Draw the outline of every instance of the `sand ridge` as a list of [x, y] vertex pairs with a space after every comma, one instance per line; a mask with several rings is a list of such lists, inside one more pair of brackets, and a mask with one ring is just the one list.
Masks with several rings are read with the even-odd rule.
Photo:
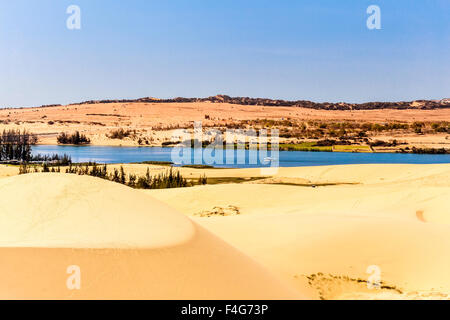
[[166, 205], [157, 200], [143, 202], [139, 194], [127, 187], [100, 179], [66, 174], [37, 173], [8, 178], [0, 180], [0, 192], [2, 196], [0, 200], [0, 247], [15, 246], [19, 247], [88, 248], [148, 248], [175, 245], [188, 241], [195, 235], [195, 229], [190, 220], [172, 210]]
[[[276, 276], [264, 269], [261, 265], [184, 216], [156, 200], [130, 188], [97, 178], [65, 174], [31, 174], [0, 179], [0, 256], [2, 260], [0, 267], [0, 298], [5, 299], [297, 299], [302, 297]], [[70, 266], [77, 266], [81, 271], [81, 290], [71, 290], [66, 286], [69, 275], [66, 271]]]

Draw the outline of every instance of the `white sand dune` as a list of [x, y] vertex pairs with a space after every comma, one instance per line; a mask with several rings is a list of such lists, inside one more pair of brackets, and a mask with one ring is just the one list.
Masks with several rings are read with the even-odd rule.
[[[294, 178], [301, 183], [317, 184], [316, 188], [292, 185], [266, 184], [215, 185], [173, 190], [154, 190], [145, 192], [173, 205], [179, 210], [188, 214], [203, 212], [215, 212], [212, 208], [232, 206], [238, 208], [240, 214], [235, 216], [201, 218], [197, 217], [193, 219], [263, 264], [271, 271], [281, 276], [303, 293], [308, 293], [310, 298], [343, 299], [363, 298], [420, 299], [450, 297], [450, 184], [450, 165], [362, 165], [292, 168], [281, 168], [276, 178], [279, 184], [285, 179], [291, 184]], [[371, 264], [380, 267], [384, 289], [367, 289], [367, 281], [371, 275], [365, 272]], [[336, 185], [318, 186], [324, 183], [331, 183]]]
[[[159, 190], [134, 190], [121, 185], [90, 177], [61, 174], [32, 174], [0, 179], [0, 298], [81, 299], [101, 298], [172, 299], [279, 299], [285, 298], [334, 299], [449, 299], [450, 292], [450, 164], [437, 165], [360, 165], [293, 168], [281, 168], [276, 176], [262, 181]], [[81, 266], [82, 290], [68, 290], [66, 269], [71, 265]], [[255, 177], [258, 169], [231, 170], [208, 170], [216, 177]], [[381, 289], [369, 289], [366, 284], [372, 274], [366, 272], [369, 266], [377, 266], [381, 272]], [[200, 175], [204, 170], [189, 169], [192, 175]], [[170, 206], [187, 215], [190, 219], [174, 211]], [[134, 166], [129, 164], [126, 171], [131, 172]], [[142, 172], [145, 166], [135, 165]]]
[[[187, 218], [165, 205], [137, 191], [124, 186], [92, 177], [63, 174], [29, 174], [0, 180], [0, 284], [0, 299], [7, 299], [285, 299], [302, 298], [301, 294], [295, 292], [258, 264]], [[68, 277], [67, 268], [72, 265], [79, 266], [81, 273], [81, 290], [69, 290], [66, 284]]]

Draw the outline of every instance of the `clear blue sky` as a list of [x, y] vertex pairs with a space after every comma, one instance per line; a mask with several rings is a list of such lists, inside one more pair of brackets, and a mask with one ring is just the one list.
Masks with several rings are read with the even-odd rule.
[[[221, 93], [229, 95], [322, 101], [346, 101], [350, 102], [437, 99], [450, 96], [450, 0], [341, 0], [159, 0], [104, 0], [0, 0], [0, 106], [4, 107], [76, 102], [89, 99], [134, 98], [149, 96], [164, 98], [180, 96], [191, 97], [203, 97]], [[80, 5], [82, 13], [82, 29], [74, 31], [66, 29], [66, 8], [72, 4]], [[368, 30], [366, 26], [366, 9], [371, 3], [381, 7], [382, 30]]]

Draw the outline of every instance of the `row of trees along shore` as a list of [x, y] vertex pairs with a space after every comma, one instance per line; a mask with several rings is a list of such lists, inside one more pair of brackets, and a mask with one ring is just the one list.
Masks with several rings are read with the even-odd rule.
[[28, 161], [32, 160], [31, 150], [31, 146], [37, 143], [37, 136], [25, 130], [24, 131], [14, 130], [5, 130], [1, 133], [0, 138], [0, 161], [10, 161], [14, 160], [19, 161]]
[[25, 130], [21, 131], [12, 129], [13, 130], [4, 130], [0, 135], [0, 162], [7, 163], [20, 162], [24, 163], [31, 162], [39, 162], [43, 163], [46, 162], [61, 165], [68, 165], [72, 162], [70, 156], [65, 154], [61, 156], [57, 154], [51, 155], [40, 155], [42, 154], [32, 155], [32, 146], [36, 144], [38, 140], [36, 135]]

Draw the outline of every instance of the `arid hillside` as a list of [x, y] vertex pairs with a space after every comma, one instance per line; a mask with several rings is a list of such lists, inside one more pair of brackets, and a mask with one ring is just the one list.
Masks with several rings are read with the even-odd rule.
[[161, 145], [171, 139], [172, 129], [193, 127], [193, 121], [202, 121], [203, 127], [228, 128], [276, 128], [280, 130], [281, 138], [288, 143], [296, 143], [321, 139], [341, 139], [350, 141], [354, 138], [360, 139], [359, 143], [368, 143], [380, 140], [387, 141], [391, 140], [404, 141], [405, 145], [429, 147], [450, 147], [449, 132], [450, 108], [444, 107], [423, 109], [419, 107], [422, 102], [411, 103], [417, 107], [402, 109], [347, 110], [329, 110], [300, 107], [233, 104], [214, 101], [192, 102], [92, 102], [62, 106], [50, 106], [14, 109], [0, 109], [0, 130], [13, 128], [26, 129], [38, 135], [40, 144], [56, 144], [58, 133], [79, 131], [89, 137], [93, 145]]

